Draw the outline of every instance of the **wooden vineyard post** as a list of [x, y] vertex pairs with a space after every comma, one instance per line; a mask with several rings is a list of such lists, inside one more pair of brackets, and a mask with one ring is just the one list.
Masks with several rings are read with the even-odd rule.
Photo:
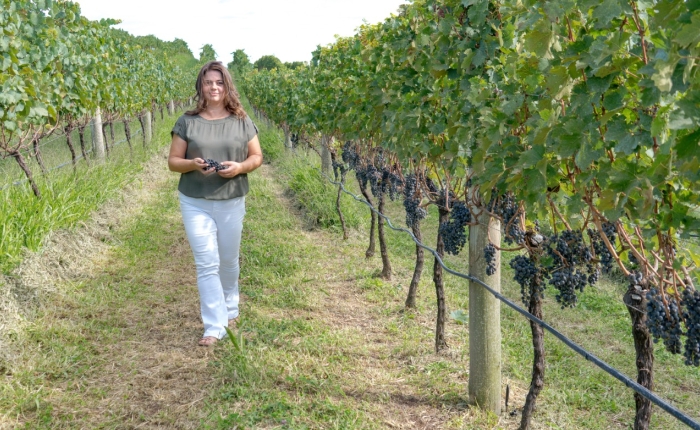
[[152, 138], [152, 123], [151, 112], [147, 111], [144, 115], [144, 128], [145, 136], [144, 134], [145, 142], [146, 144], [150, 143]]
[[95, 114], [92, 123], [92, 137], [93, 149], [95, 156], [99, 161], [105, 158], [105, 145], [103, 132], [102, 125], [101, 112], [99, 107], [95, 110]]
[[329, 145], [332, 144], [332, 136], [327, 135], [323, 135], [321, 145], [321, 166], [323, 172], [329, 175], [332, 173], [332, 161], [330, 152], [328, 148]]
[[293, 146], [291, 138], [291, 131], [289, 126], [285, 124], [282, 128], [283, 128], [285, 142], [284, 144], [286, 149], [291, 149], [294, 147]]
[[[470, 281], [469, 288], [469, 355], [470, 359], [469, 380], [469, 401], [482, 409], [500, 415], [501, 411], [501, 347], [500, 302], [479, 284]], [[492, 244], [500, 245], [500, 222], [483, 212], [477, 219], [478, 225], [470, 226], [469, 237], [469, 274], [481, 280], [500, 293], [500, 282], [501, 270], [500, 266], [501, 252], [496, 250], [496, 272], [489, 277], [486, 273], [487, 264], [484, 255], [484, 248], [489, 242], [489, 235]]]

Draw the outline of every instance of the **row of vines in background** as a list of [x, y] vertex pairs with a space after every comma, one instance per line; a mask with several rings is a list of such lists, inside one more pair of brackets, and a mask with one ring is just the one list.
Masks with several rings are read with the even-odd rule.
[[[255, 106], [283, 128], [288, 142], [321, 133], [323, 157], [355, 172], [364, 195], [368, 183], [381, 207], [384, 194], [403, 192], [408, 224], [416, 233], [426, 205], [437, 205], [440, 215], [437, 251], [458, 254], [467, 241], [466, 227], [484, 224], [501, 227], [503, 239], [493, 237], [481, 251], [490, 264], [479, 277], [487, 282], [496, 269], [502, 249], [523, 251], [509, 262], [522, 289], [522, 300], [532, 314], [542, 318], [542, 294], [550, 286], [562, 307], [575, 307], [579, 293], [614, 267], [628, 277], [629, 285], [623, 299], [629, 311], [636, 352], [637, 381], [653, 390], [654, 341], [659, 341], [672, 353], [683, 354], [687, 365], [700, 366], [700, 294], [696, 289], [700, 254], [684, 241], [700, 227], [700, 77], [700, 1], [669, 0], [649, 2], [615, 0], [557, 1], [416, 0], [382, 23], [362, 26], [356, 35], [315, 51], [310, 67], [245, 73], [235, 78]], [[527, 428], [544, 380], [543, 330], [532, 322], [534, 357], [532, 381], [520, 428]], [[636, 393], [635, 429], [648, 428], [652, 413], [651, 402]], [[439, 307], [435, 349], [447, 347], [441, 339], [441, 270], [433, 268]], [[387, 257], [382, 275], [391, 276]], [[423, 258], [417, 251], [417, 272]]]
[[56, 0], [3, 0], [0, 15], [0, 114], [0, 158], [13, 158], [19, 165], [37, 197], [41, 194], [26, 158], [33, 158], [44, 174], [47, 170], [41, 154], [41, 140], [52, 135], [64, 134], [74, 165], [80, 156], [72, 138], [74, 130], [79, 130], [81, 157], [88, 161], [84, 131], [95, 115], [100, 118], [106, 142], [108, 128], [114, 141], [114, 122], [120, 122], [131, 145], [129, 124], [132, 119], [139, 119], [143, 128], [146, 114], [156, 121], [156, 111], [167, 106], [172, 112], [175, 102], [189, 99], [192, 94], [191, 84], [197, 62], [182, 41], [162, 42], [152, 37], [136, 38], [123, 31], [110, 27], [119, 22], [114, 20], [90, 21], [81, 15], [78, 3]]

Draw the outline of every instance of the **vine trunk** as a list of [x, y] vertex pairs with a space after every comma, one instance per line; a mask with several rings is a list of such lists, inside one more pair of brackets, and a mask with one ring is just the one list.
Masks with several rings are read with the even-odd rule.
[[[523, 409], [521, 422], [519, 430], [526, 430], [530, 428], [532, 415], [536, 407], [536, 400], [544, 385], [545, 361], [544, 338], [544, 332], [542, 327], [534, 321], [530, 321], [534, 356], [533, 361], [532, 376], [530, 388]], [[534, 285], [530, 292], [531, 295], [528, 307], [528, 311], [533, 315], [540, 319], [543, 317], [541, 297], [537, 287], [542, 281], [539, 276], [535, 278]]]
[[[638, 292], [633, 289], [629, 289], [625, 294], [623, 300], [626, 305], [632, 321], [632, 331], [636, 353], [637, 382], [649, 390], [653, 390], [653, 365], [654, 359], [652, 338], [646, 323], [646, 313], [641, 310], [646, 309], [646, 300], [643, 294]], [[634, 430], [648, 430], [652, 414], [652, 402], [636, 392], [634, 395], [636, 408], [636, 412], [634, 426]]]
[[[433, 279], [435, 287], [437, 303], [437, 313], [435, 339], [435, 348], [436, 354], [448, 347], [445, 337], [445, 326], [446, 308], [442, 266], [439, 263], [437, 258], [434, 258]], [[436, 250], [437, 254], [442, 258], [445, 250], [444, 239], [438, 230]], [[449, 221], [449, 212], [441, 206], [439, 208], [439, 219], [440, 225]]]
[[76, 154], [72, 140], [72, 135], [73, 127], [69, 126], [65, 126], [67, 127], [64, 127], [64, 132], [66, 136], [66, 143], [69, 148], [71, 155], [72, 163], [74, 167], [76, 166], [77, 162], [77, 158]]
[[131, 133], [129, 121], [126, 117], [123, 120], [125, 135], [130, 151], [130, 153], [133, 151], [131, 139]]
[[[392, 274], [392, 270], [388, 254], [388, 249], [386, 241], [384, 226], [384, 218], [378, 215], [378, 231], [380, 250], [382, 261], [382, 270], [380, 277], [385, 280], [391, 280]], [[378, 209], [380, 214], [385, 214], [385, 193], [380, 192]]]
[[41, 169], [43, 174], [45, 175], [49, 172], [48, 171], [43, 161], [43, 158], [41, 154], [39, 142], [39, 137], [37, 136], [32, 139], [32, 140], [34, 152], [35, 159], [36, 159]]
[[[404, 306], [407, 308], [416, 309], [416, 302], [417, 292], [424, 265], [424, 249], [416, 244], [416, 261], [413, 276], [410, 284], [407, 298]], [[419, 242], [422, 242], [422, 236], [420, 228], [420, 221], [415, 221], [411, 227], [413, 234]]]
[[89, 161], [87, 155], [85, 144], [84, 134], [85, 132], [85, 125], [83, 125], [78, 127], [79, 135], [79, 140], [81, 148], [81, 152], [86, 163], [89, 165]]
[[336, 207], [340, 220], [343, 232], [343, 239], [346, 240], [348, 239], [348, 234], [346, 224], [341, 208], [340, 203], [342, 191], [342, 185], [345, 179], [345, 173], [341, 177], [341, 183], [338, 187], [338, 190], [336, 202]]
[[[365, 258], [370, 258], [374, 256], [376, 248], [375, 233], [375, 227], [377, 223], [377, 216], [375, 212], [370, 209], [371, 218], [371, 222], [369, 238], [369, 244], [367, 249], [365, 253]], [[367, 201], [371, 206], [375, 206], [367, 190], [366, 184], [363, 184], [361, 180], [358, 179], [359, 188], [362, 194]]]
[[25, 174], [31, 186], [34, 193], [37, 198], [41, 198], [41, 194], [31, 172], [24, 159], [20, 152], [17, 150], [9, 154], [13, 156], [18, 164]]

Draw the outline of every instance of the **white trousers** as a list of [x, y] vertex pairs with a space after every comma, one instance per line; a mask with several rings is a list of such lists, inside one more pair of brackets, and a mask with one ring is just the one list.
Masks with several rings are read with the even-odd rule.
[[204, 336], [213, 336], [220, 339], [226, 335], [225, 329], [229, 320], [237, 317], [239, 313], [239, 253], [245, 209], [245, 196], [227, 200], [209, 200], [189, 197], [179, 193], [180, 205], [184, 226], [194, 257], [197, 274], [197, 283], [200, 296], [201, 313], [205, 331]]

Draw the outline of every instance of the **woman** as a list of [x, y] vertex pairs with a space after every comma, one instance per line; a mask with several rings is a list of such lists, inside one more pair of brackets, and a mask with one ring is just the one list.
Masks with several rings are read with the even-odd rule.
[[[178, 119], [171, 133], [172, 140], [168, 161], [169, 170], [181, 173], [178, 189], [184, 226], [195, 260], [204, 334], [198, 345], [203, 346], [213, 345], [226, 334], [225, 327], [234, 325], [239, 315], [238, 302], [239, 252], [245, 207], [245, 196], [248, 190], [247, 174], [260, 166], [263, 158], [256, 127], [243, 109], [230, 75], [221, 62], [213, 61], [202, 66], [196, 81], [197, 106]], [[205, 160], [219, 161], [220, 166], [213, 165]]]

